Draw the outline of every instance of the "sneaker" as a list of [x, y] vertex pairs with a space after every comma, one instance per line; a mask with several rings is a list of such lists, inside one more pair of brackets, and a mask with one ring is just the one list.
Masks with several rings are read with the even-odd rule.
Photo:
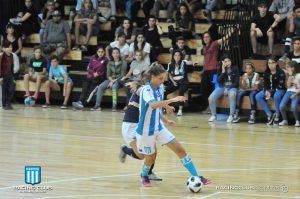
[[300, 127], [300, 121], [298, 119], [295, 123], [295, 127]]
[[249, 124], [255, 124], [255, 116], [254, 115], [250, 115], [250, 119], [248, 121]]
[[85, 45], [81, 45], [81, 48], [80, 48], [83, 52], [87, 52], [88, 49], [87, 48]]
[[74, 50], [79, 50], [79, 47], [80, 46], [76, 45], [71, 49]]
[[84, 108], [84, 107], [81, 101], [76, 101], [78, 102], [72, 102], [72, 106], [78, 109], [80, 109]]
[[24, 98], [26, 98], [30, 96], [30, 92], [26, 92], [24, 96]]
[[279, 123], [279, 117], [275, 117], [274, 122], [273, 120], [273, 125], [278, 125]]
[[128, 155], [124, 152], [124, 148], [126, 148], [126, 145], [121, 145], [120, 149], [119, 158], [120, 162], [123, 163], [126, 161], [126, 156]]
[[151, 187], [151, 183], [148, 176], [142, 176], [141, 179], [141, 183], [143, 187]]
[[177, 116], [182, 116], [183, 114], [182, 110], [180, 108], [177, 113]]
[[288, 124], [287, 120], [282, 120], [279, 124], [279, 126], [284, 126]]
[[6, 105], [2, 107], [4, 110], [13, 110], [13, 107], [9, 104], [10, 105]]
[[232, 123], [233, 119], [233, 117], [234, 116], [230, 115], [227, 120], [226, 122], [228, 123]]
[[99, 105], [95, 105], [94, 107], [89, 110], [93, 111], [101, 111], [101, 107]]
[[211, 180], [203, 177], [204, 176], [199, 176], [200, 179], [203, 184], [206, 185], [210, 184], [213, 182]]
[[153, 172], [150, 174], [149, 175], [149, 180], [156, 181], [162, 181], [162, 178], [158, 176], [158, 175]]
[[284, 62], [288, 59], [287, 54], [288, 53], [284, 53], [283, 55], [279, 60], [279, 61], [283, 61]]
[[117, 105], [115, 103], [112, 107], [112, 112], [117, 112]]
[[217, 117], [213, 115], [208, 119], [208, 122], [213, 122], [217, 120]]
[[43, 108], [50, 108], [50, 104], [49, 103], [45, 103], [42, 107]]
[[68, 108], [67, 104], [64, 104], [59, 108], [63, 109], [67, 109]]
[[238, 123], [240, 119], [241, 118], [236, 115], [234, 115], [232, 122], [234, 123]]
[[272, 124], [274, 120], [276, 115], [273, 113], [272, 115], [268, 117], [268, 120], [267, 125], [271, 125]]

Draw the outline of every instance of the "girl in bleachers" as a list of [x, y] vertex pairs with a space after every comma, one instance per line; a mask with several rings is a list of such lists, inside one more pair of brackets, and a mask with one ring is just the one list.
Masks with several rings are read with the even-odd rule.
[[101, 110], [101, 107], [100, 107], [103, 96], [106, 89], [112, 89], [112, 110], [114, 113], [117, 109], [117, 98], [118, 90], [123, 84], [122, 79], [125, 75], [126, 73], [127, 65], [126, 61], [122, 60], [120, 53], [120, 50], [117, 48], [113, 48], [112, 53], [110, 60], [107, 65], [107, 70], [106, 74], [107, 80], [106, 80], [99, 85], [98, 88], [96, 100], [96, 104], [95, 105], [91, 110]]
[[6, 27], [6, 33], [1, 39], [1, 45], [5, 39], [6, 40], [11, 44], [12, 44], [12, 52], [19, 56], [21, 55], [21, 51], [23, 46], [21, 37], [18, 37], [18, 36], [15, 31], [15, 28], [13, 24], [8, 24]]
[[[284, 71], [280, 68], [277, 62], [277, 58], [274, 56], [270, 56], [267, 60], [267, 67], [263, 75], [264, 79], [264, 85], [263, 90], [258, 93], [255, 98], [256, 98], [257, 103], [262, 107], [267, 116], [268, 120], [267, 124], [270, 125], [274, 123], [276, 126], [279, 122], [280, 112], [279, 108], [280, 102], [282, 98], [285, 93], [286, 88], [285, 83], [285, 75]], [[275, 109], [275, 113], [272, 113], [267, 103], [267, 102], [271, 97], [274, 99]]]
[[300, 101], [300, 79], [299, 66], [297, 62], [295, 61], [291, 61], [286, 66], [288, 78], [287, 79], [287, 91], [281, 101], [279, 107], [283, 120], [279, 123], [280, 127], [288, 124], [288, 119], [286, 111], [287, 105], [288, 102], [291, 101], [291, 110], [293, 113], [295, 120], [295, 126], [298, 127], [300, 126], [300, 122], [298, 106]]
[[126, 37], [125, 33], [121, 32], [119, 32], [117, 38], [117, 40], [110, 43], [106, 48], [106, 54], [109, 55], [111, 54], [111, 50], [114, 48], [118, 48], [120, 50], [121, 56], [122, 59], [128, 62], [132, 61], [131, 60], [129, 57], [129, 46], [126, 42]]
[[[166, 87], [165, 92], [165, 96], [177, 90], [179, 90], [179, 96], [184, 96], [185, 93], [188, 89], [189, 84], [187, 74], [187, 69], [188, 65], [190, 65], [197, 64], [190, 61], [183, 60], [183, 56], [181, 52], [179, 50], [175, 50], [173, 53], [171, 61], [168, 65], [168, 69], [167, 69], [169, 77], [170, 83], [170, 85]], [[181, 116], [183, 115], [182, 111], [184, 103], [185, 102], [180, 102], [179, 109], [177, 113], [177, 116]]]
[[130, 47], [129, 48], [129, 57], [132, 61], [134, 59], [134, 55], [136, 50], [141, 50], [143, 53], [143, 58], [148, 65], [150, 65], [150, 45], [149, 43], [145, 41], [145, 37], [144, 37], [143, 33], [139, 32], [136, 36], [134, 43], [131, 43]]
[[231, 123], [233, 119], [233, 116], [235, 112], [236, 104], [236, 98], [237, 90], [239, 86], [239, 71], [237, 66], [232, 66], [232, 63], [230, 58], [227, 54], [222, 57], [222, 64], [221, 69], [219, 69], [218, 79], [219, 87], [214, 90], [211, 94], [208, 99], [209, 101], [209, 106], [212, 114], [208, 121], [211, 122], [217, 120], [216, 104], [218, 99], [220, 99], [223, 95], [225, 96], [229, 95], [230, 109], [230, 114], [227, 120], [228, 123]]
[[126, 18], [124, 19], [123, 20], [122, 25], [121, 25], [116, 29], [115, 34], [115, 40], [119, 39], [118, 38], [119, 33], [123, 32], [125, 35], [126, 40], [127, 44], [129, 44], [130, 45], [133, 41], [134, 43], [136, 31], [134, 27], [133, 28], [130, 20], [131, 19]]
[[259, 74], [255, 72], [255, 69], [253, 63], [249, 62], [245, 64], [245, 71], [246, 71], [241, 78], [241, 81], [240, 90], [237, 95], [237, 104], [236, 109], [232, 123], [237, 123], [240, 119], [238, 116], [241, 108], [242, 102], [244, 96], [249, 96], [251, 107], [251, 112], [250, 117], [248, 121], [249, 124], [254, 124], [255, 122], [256, 105], [255, 96], [256, 95], [258, 91], [259, 81]]

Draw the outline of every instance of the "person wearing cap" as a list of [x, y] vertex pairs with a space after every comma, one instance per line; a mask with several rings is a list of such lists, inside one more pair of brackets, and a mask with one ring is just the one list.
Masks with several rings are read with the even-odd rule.
[[268, 43], [268, 47], [269, 51], [268, 52], [270, 56], [273, 52], [274, 38], [275, 34], [274, 30], [278, 23], [280, 19], [280, 16], [276, 14], [274, 15], [273, 15], [269, 12], [268, 11], [267, 2], [263, 0], [258, 4], [258, 8], [259, 12], [257, 15], [253, 17], [251, 24], [250, 32], [250, 36], [253, 53], [253, 58], [257, 58], [257, 42], [264, 43]]
[[[290, 49], [292, 42], [293, 38], [296, 37], [300, 37], [300, 5], [296, 5], [293, 9], [293, 13], [287, 17], [289, 17], [290, 24], [289, 25], [289, 31], [288, 35], [285, 40], [285, 52], [281, 58], [280, 57], [280, 61], [286, 61], [288, 57], [287, 58], [289, 51], [290, 53]], [[300, 57], [299, 55], [299, 61], [298, 59], [297, 63], [300, 63]], [[294, 42], [296, 41], [294, 38]]]
[[45, 54], [49, 54], [54, 51], [56, 51], [56, 54], [59, 58], [61, 60], [66, 52], [70, 50], [71, 46], [71, 42], [70, 29], [69, 25], [66, 21], [61, 19], [61, 13], [59, 10], [55, 10], [52, 14], [53, 18], [47, 22], [45, 29], [43, 43], [42, 47]]

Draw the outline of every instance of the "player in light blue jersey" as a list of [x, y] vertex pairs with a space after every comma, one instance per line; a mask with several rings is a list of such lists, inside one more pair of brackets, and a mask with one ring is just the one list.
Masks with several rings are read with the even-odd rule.
[[[182, 146], [176, 139], [174, 135], [165, 127], [163, 123], [170, 123], [172, 122], [162, 115], [161, 110], [162, 107], [165, 107], [171, 103], [178, 102], [183, 102], [186, 100], [184, 96], [178, 96], [174, 98], [168, 100], [164, 100], [163, 92], [164, 92], [163, 84], [166, 74], [166, 70], [160, 65], [153, 65], [148, 72], [150, 76], [150, 81], [141, 89], [140, 96], [140, 107], [139, 109], [140, 113], [139, 120], [136, 137], [137, 143], [136, 143], [139, 153], [144, 154], [145, 157], [143, 166], [142, 167], [141, 180], [142, 186], [148, 187], [152, 185], [151, 184], [148, 175], [150, 169], [155, 160], [156, 147], [155, 149], [156, 141], [163, 145], [167, 145], [180, 159], [185, 168], [189, 171], [192, 176], [198, 176], [197, 171], [191, 158], [187, 154], [185, 150]], [[210, 180], [200, 176], [201, 181], [205, 185], [210, 183]]]

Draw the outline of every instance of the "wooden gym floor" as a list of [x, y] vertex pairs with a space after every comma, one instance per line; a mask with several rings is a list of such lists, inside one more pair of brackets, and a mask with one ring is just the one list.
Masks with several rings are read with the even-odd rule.
[[[13, 111], [0, 110], [0, 198], [81, 198], [85, 199], [108, 198], [223, 198], [300, 198], [300, 129], [292, 126], [279, 128], [275, 127], [268, 127], [264, 124], [250, 125], [246, 123], [230, 124], [219, 122], [212, 124], [206, 123], [208, 115], [197, 113], [187, 113], [181, 118], [172, 117], [176, 122], [175, 128], [169, 128], [183, 144], [197, 167], [199, 174], [212, 179], [213, 183], [203, 188], [201, 193], [193, 194], [188, 191], [185, 185], [189, 175], [183, 167], [177, 157], [166, 147], [158, 147], [158, 154], [155, 171], [163, 178], [163, 182], [154, 182], [152, 188], [141, 188], [139, 174], [142, 162], [127, 157], [127, 161], [123, 164], [118, 161], [119, 148], [123, 141], [121, 134], [121, 127], [123, 114], [121, 112], [113, 113], [108, 109], [101, 112], [62, 110], [55, 106], [50, 109], [43, 109], [39, 107], [25, 107], [21, 105], [15, 105]], [[20, 189], [28, 187], [32, 190], [32, 186], [24, 183], [24, 167], [30, 165], [41, 166], [42, 170], [42, 183], [34, 186], [45, 186], [46, 191], [36, 191], [32, 193], [24, 193]], [[239, 186], [234, 190], [228, 190], [228, 186]]]

